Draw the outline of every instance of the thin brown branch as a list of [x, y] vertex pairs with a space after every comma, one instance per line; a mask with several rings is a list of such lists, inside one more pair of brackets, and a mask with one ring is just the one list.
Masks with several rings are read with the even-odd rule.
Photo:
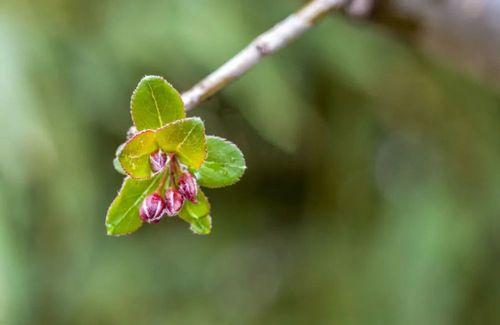
[[186, 110], [190, 110], [229, 84], [242, 75], [258, 63], [265, 57], [274, 53], [302, 35], [306, 31], [312, 27], [323, 17], [332, 10], [341, 8], [349, 2], [346, 0], [312, 0], [301, 9], [256, 38], [245, 48], [216, 70], [198, 83], [189, 90], [183, 93], [182, 97]]

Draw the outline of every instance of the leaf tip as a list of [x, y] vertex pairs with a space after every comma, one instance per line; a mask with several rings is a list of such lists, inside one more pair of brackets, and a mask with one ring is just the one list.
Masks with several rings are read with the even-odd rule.
[[143, 82], [149, 81], [151, 80], [155, 80], [159, 79], [163, 81], [167, 81], [162, 77], [157, 75], [145, 75], [144, 78], [143, 76], [139, 82], [139, 84]]
[[111, 224], [106, 223], [105, 225], [106, 227], [106, 232], [107, 236], [116, 236], [115, 230], [116, 228]]
[[110, 224], [106, 224], [106, 235], [110, 237], [119, 237], [131, 234], [135, 232], [136, 230], [125, 232], [117, 230], [117, 227], [114, 225]]

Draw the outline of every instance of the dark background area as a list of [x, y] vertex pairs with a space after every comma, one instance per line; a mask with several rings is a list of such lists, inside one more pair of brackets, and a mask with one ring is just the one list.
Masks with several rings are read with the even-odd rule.
[[[171, 0], [122, 1], [112, 0], [3, 0], [0, 4], [0, 296], [0, 324], [499, 324], [500, 291], [500, 110], [498, 36], [499, 15], [490, 17], [500, 6], [497, 1], [380, 1], [366, 21], [336, 14], [273, 57], [266, 59], [241, 79], [189, 113], [204, 119], [208, 133], [229, 138], [245, 152], [248, 168], [241, 182], [229, 188], [205, 191], [211, 200], [214, 229], [210, 236], [194, 236], [186, 223], [172, 218], [155, 226], [147, 225], [131, 236], [116, 238], [105, 236], [104, 216], [123, 179], [113, 170], [112, 159], [130, 124], [129, 98], [138, 81], [146, 74], [161, 75], [183, 91], [215, 69], [255, 37], [301, 5], [300, 1], [228, 0], [199, 1]], [[473, 20], [466, 4], [483, 5]], [[468, 33], [449, 33], [458, 25]], [[435, 12], [421, 9], [435, 3]]]

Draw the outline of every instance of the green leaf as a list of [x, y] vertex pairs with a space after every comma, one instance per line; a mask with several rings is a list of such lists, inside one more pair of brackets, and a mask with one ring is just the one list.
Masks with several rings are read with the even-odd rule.
[[201, 235], [205, 235], [210, 234], [212, 226], [212, 220], [210, 215], [206, 216], [198, 219], [196, 219], [191, 223], [190, 228], [190, 229], [193, 233]]
[[197, 203], [193, 203], [188, 200], [186, 200], [182, 209], [179, 214], [180, 217], [189, 222], [189, 220], [196, 219], [206, 216], [210, 213], [210, 204], [205, 194], [198, 187], [197, 199]]
[[108, 235], [123, 235], [131, 233], [137, 230], [142, 224], [139, 215], [139, 210], [142, 203], [146, 196], [154, 192], [158, 186], [161, 179], [161, 175], [160, 175], [148, 180], [135, 180], [127, 177], [124, 181], [121, 189], [108, 210], [106, 217], [106, 227]]
[[156, 140], [156, 136], [154, 131], [150, 130], [145, 130], [137, 134], [127, 141], [119, 155], [119, 162], [129, 177], [136, 179], [145, 179], [149, 178], [153, 175], [153, 171], [151, 169], [149, 159], [150, 154], [159, 149]]
[[190, 228], [194, 233], [199, 234], [209, 234], [211, 230], [211, 218], [209, 214], [210, 212], [210, 204], [207, 198], [203, 192], [198, 188], [197, 203], [193, 203], [189, 201], [185, 201], [184, 205], [182, 209], [179, 214], [179, 217], [186, 221], [191, 225]]
[[187, 118], [167, 124], [166, 126], [158, 130], [156, 135], [157, 141], [161, 149], [165, 152], [175, 152], [182, 163], [192, 169], [198, 169], [204, 162], [206, 155], [206, 142], [204, 125], [201, 119], [197, 118]]
[[216, 188], [231, 185], [237, 182], [243, 174], [246, 168], [245, 161], [242, 153], [236, 145], [222, 138], [213, 136], [207, 136], [207, 156], [205, 161], [199, 170], [195, 173], [199, 184], [202, 186], [210, 188]]
[[131, 98], [131, 115], [135, 125], [138, 130], [151, 129], [157, 129], [169, 123], [185, 117], [185, 112], [182, 100], [180, 94], [165, 80], [161, 77], [155, 76], [146, 76], [140, 81]]

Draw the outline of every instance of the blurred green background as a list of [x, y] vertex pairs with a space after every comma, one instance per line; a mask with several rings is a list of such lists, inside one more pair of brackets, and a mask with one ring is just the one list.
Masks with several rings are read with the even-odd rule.
[[300, 6], [300, 1], [230, 0], [197, 1], [177, 0], [1, 0], [0, 9], [0, 324], [485, 324], [500, 324], [500, 93], [497, 87], [475, 79], [443, 57], [429, 55], [382, 27], [334, 15], [286, 49], [263, 62], [238, 81], [189, 113], [204, 118], [208, 132], [233, 140], [246, 155], [248, 169], [242, 181], [233, 187], [207, 192], [213, 206], [214, 230], [210, 236], [194, 236], [183, 221], [170, 219], [155, 226], [145, 226], [132, 236], [115, 238], [105, 236], [104, 216], [123, 179], [111, 166], [115, 151], [130, 125], [129, 100], [136, 83], [146, 74], [162, 75], [180, 90], [187, 89], [246, 45], [254, 37]]

